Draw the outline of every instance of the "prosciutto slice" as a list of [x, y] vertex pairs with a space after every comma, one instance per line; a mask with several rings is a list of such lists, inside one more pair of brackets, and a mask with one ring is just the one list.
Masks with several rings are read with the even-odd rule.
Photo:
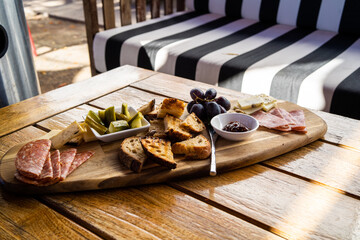
[[267, 128], [271, 129], [275, 129], [283, 131], [290, 131], [291, 129], [289, 126], [287, 121], [275, 115], [268, 113], [266, 113], [261, 110], [260, 110], [256, 112], [251, 115], [258, 120], [260, 125]]
[[278, 108], [276, 108], [267, 113], [260, 110], [251, 115], [258, 120], [260, 125], [267, 128], [282, 131], [297, 131], [303, 133], [307, 133], [305, 122], [305, 116], [303, 110], [295, 110], [291, 112], [288, 112], [284, 109]]
[[294, 110], [289, 113], [296, 121], [296, 125], [292, 127], [293, 130], [305, 133], [307, 132], [306, 127], [305, 120], [305, 116], [303, 110]]

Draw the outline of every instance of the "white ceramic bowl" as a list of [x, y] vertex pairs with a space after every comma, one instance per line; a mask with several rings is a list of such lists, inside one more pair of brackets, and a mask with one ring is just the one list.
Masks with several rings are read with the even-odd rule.
[[[148, 130], [149, 126], [150, 128], [150, 124], [144, 117], [142, 120], [142, 127], [132, 129], [128, 129], [120, 131], [114, 133], [110, 133], [102, 135], [101, 135], [95, 130], [91, 128], [92, 131], [97, 139], [102, 141], [105, 142], [109, 142], [133, 136], [141, 132]], [[129, 106], [128, 105], [128, 109], [131, 117], [135, 115], [137, 112], [133, 107]], [[116, 109], [114, 110], [118, 110], [120, 109]]]
[[[259, 124], [257, 120], [253, 117], [249, 115], [238, 113], [224, 113], [216, 116], [212, 118], [211, 122], [210, 122], [216, 133], [222, 137], [229, 140], [234, 141], [239, 141], [245, 139], [249, 137], [256, 131], [259, 126]], [[223, 128], [229, 123], [234, 121], [237, 121], [249, 128], [249, 131], [243, 132], [234, 132], [224, 131]]]

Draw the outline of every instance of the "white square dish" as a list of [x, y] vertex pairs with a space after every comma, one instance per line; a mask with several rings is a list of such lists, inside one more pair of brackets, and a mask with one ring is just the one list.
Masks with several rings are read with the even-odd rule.
[[[109, 133], [102, 135], [100, 135], [97, 131], [92, 128], [91, 129], [97, 139], [104, 142], [109, 142], [114, 141], [132, 136], [144, 131], [147, 131], [150, 126], [150, 124], [144, 117], [142, 120], [142, 127], [130, 129], [128, 129], [113, 133]], [[137, 112], [133, 107], [129, 106], [128, 105], [128, 109], [131, 117], [133, 117]], [[116, 108], [115, 111], [119, 111], [119, 108]]]

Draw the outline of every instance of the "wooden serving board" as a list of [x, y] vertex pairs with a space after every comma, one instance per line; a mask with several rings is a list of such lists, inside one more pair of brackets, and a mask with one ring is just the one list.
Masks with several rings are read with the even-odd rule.
[[[164, 182], [172, 180], [194, 177], [204, 176], [209, 175], [210, 159], [200, 160], [185, 160], [180, 156], [175, 158], [178, 164], [176, 169], [171, 170], [153, 163], [146, 163], [141, 173], [134, 173], [121, 164], [118, 159], [118, 151], [121, 141], [117, 141], [108, 144], [97, 142], [85, 143], [78, 147], [78, 152], [89, 150], [93, 150], [96, 152], [94, 156], [77, 169], [63, 181], [53, 185], [45, 187], [38, 187], [22, 183], [14, 178], [14, 174], [16, 170], [14, 162], [17, 152], [25, 143], [16, 146], [10, 149], [3, 157], [0, 163], [0, 175], [2, 183], [7, 190], [24, 194], [34, 194], [91, 190], [123, 187]], [[224, 172], [246, 166], [275, 157], [303, 146], [312, 142], [323, 136], [327, 130], [327, 125], [320, 117], [308, 110], [291, 103], [285, 102], [277, 104], [287, 110], [304, 109], [308, 134], [302, 134], [294, 132], [281, 132], [260, 127], [248, 140], [237, 142], [229, 141], [219, 137], [216, 143], [216, 153], [217, 169], [218, 173]], [[49, 138], [53, 132], [51, 132], [41, 138]]]

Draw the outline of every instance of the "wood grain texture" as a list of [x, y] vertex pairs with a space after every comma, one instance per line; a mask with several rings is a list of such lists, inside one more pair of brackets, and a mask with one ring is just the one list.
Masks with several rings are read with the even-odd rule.
[[337, 147], [333, 145], [321, 142], [322, 141], [317, 141], [314, 143], [306, 146], [300, 149], [264, 162], [265, 165], [274, 167], [308, 179], [311, 181], [315, 181], [345, 192], [352, 194], [360, 198], [360, 152]]
[[160, 104], [165, 97], [159, 96], [160, 95], [150, 93], [145, 91], [130, 87], [125, 88], [95, 100], [89, 103], [90, 104], [99, 108], [103, 108], [104, 109], [110, 106], [115, 106], [120, 107], [123, 102], [128, 103], [128, 105], [133, 107], [136, 109], [147, 103], [153, 99], [155, 99], [155, 103], [156, 105]]
[[86, 36], [87, 36], [88, 50], [90, 60], [90, 64], [91, 72], [92, 76], [95, 76], [97, 72], [96, 72], [94, 60], [93, 49], [93, 41], [95, 34], [99, 32], [99, 25], [98, 20], [97, 9], [96, 0], [83, 0], [83, 6], [85, 22]]
[[172, 186], [186, 189], [214, 202], [220, 204], [226, 209], [230, 209], [272, 227], [272, 231], [276, 231], [283, 237], [291, 239], [357, 239], [360, 237], [359, 228], [360, 205], [358, 200], [317, 185], [309, 183], [282, 173], [267, 168], [259, 165], [253, 166], [218, 176], [214, 178], [209, 177], [185, 181], [172, 184]]
[[312, 111], [317, 114], [325, 120], [328, 126], [328, 133], [324, 136], [324, 140], [337, 144], [345, 145], [360, 150], [360, 121], [338, 115], [328, 113], [320, 111]]
[[165, 15], [172, 14], [173, 12], [173, 0], [164, 0], [164, 13]]
[[185, 0], [177, 0], [177, 11], [184, 11], [185, 9]]
[[[87, 80], [68, 85], [35, 97], [23, 101], [0, 109], [0, 137], [4, 135], [30, 125], [71, 108], [85, 103], [106, 94], [122, 88], [133, 82], [140, 80], [155, 74], [154, 72], [129, 66], [124, 66], [96, 76]], [[7, 120], [12, 118], [12, 121]]]
[[151, 13], [151, 18], [154, 19], [152, 18], [156, 18], [160, 17], [160, 0], [152, 0], [151, 3], [150, 7]]
[[0, 159], [4, 156], [7, 151], [16, 145], [19, 144], [23, 143], [25, 141], [29, 141], [35, 137], [39, 137], [45, 134], [46, 132], [32, 126], [29, 126], [14, 133], [0, 138]]
[[131, 20], [131, 0], [120, 0], [120, 12], [121, 26], [123, 26], [130, 25], [132, 21]]
[[72, 194], [66, 194], [43, 197], [44, 201], [53, 206], [60, 211], [75, 216], [87, 224], [90, 230], [105, 238], [123, 238], [142, 239], [231, 239], [271, 239], [280, 239], [279, 237], [220, 210], [210, 206], [183, 193], [163, 185], [154, 185], [154, 186], [107, 191]]
[[195, 87], [199, 88], [205, 91], [209, 88], [215, 88], [217, 91], [219, 96], [225, 96], [232, 100], [237, 99], [242, 96], [248, 96], [245, 94], [232, 90], [214, 86], [207, 84], [190, 80], [166, 74], [160, 73], [151, 77], [150, 77], [144, 81], [140, 81], [136, 83], [131, 84], [131, 86], [147, 91], [166, 96], [177, 98], [188, 102], [191, 101], [190, 90]]
[[114, 0], [102, 0], [102, 5], [103, 5], [102, 9], [103, 11], [104, 29], [106, 30], [110, 29], [115, 28], [115, 19], [114, 4]]
[[146, 20], [146, 0], [135, 0], [136, 16], [136, 18], [137, 22], [141, 22]]
[[99, 109], [88, 105], [82, 105], [75, 108], [69, 110], [65, 112], [61, 113], [37, 123], [36, 125], [49, 130], [61, 130], [65, 128], [75, 121], [79, 122], [84, 121], [84, 116], [86, 116], [90, 109], [97, 113]]
[[53, 210], [49, 208], [33, 198], [16, 196], [9, 193], [0, 188], [0, 233], [1, 239], [82, 239], [100, 239], [99, 237]]

